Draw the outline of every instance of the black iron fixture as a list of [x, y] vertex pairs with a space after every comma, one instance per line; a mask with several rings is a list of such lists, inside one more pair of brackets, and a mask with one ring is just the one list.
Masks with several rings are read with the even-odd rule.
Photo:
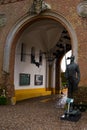
[[67, 32], [67, 30], [63, 30], [62, 34], [63, 33], [66, 34]]
[[60, 48], [64, 48], [64, 47], [62, 43], [59, 43], [55, 45]]
[[36, 61], [35, 56], [35, 47], [32, 47], [31, 50], [31, 63], [34, 64], [39, 68], [40, 65], [42, 65], [42, 51], [40, 49], [39, 54], [39, 62]]
[[66, 39], [70, 40], [70, 37], [68, 36], [63, 36], [64, 39]]
[[35, 61], [35, 47], [32, 47], [31, 50], [31, 63], [34, 63]]

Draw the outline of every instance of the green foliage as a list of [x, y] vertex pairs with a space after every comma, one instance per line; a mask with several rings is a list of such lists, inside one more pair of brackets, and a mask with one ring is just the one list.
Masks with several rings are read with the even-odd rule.
[[67, 85], [67, 81], [65, 77], [65, 72], [62, 72], [61, 74], [61, 78], [62, 84], [63, 86]]
[[68, 84], [66, 82], [62, 82], [62, 85], [65, 86]]
[[2, 96], [0, 96], [0, 105], [6, 105], [7, 103], [7, 101], [6, 97]]

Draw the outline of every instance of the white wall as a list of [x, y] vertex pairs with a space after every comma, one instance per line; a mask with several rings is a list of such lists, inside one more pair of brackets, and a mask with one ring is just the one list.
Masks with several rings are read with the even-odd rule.
[[[32, 42], [32, 45], [30, 41], [29, 43], [27, 38], [27, 41], [24, 40], [23, 42], [23, 39], [20, 39], [17, 45], [15, 55], [15, 60], [14, 75], [14, 81], [15, 89], [25, 89], [40, 88], [44, 88], [46, 84], [45, 84], [46, 68], [46, 61], [44, 56], [43, 55], [42, 65], [40, 65], [39, 69], [35, 64], [31, 64], [31, 56], [30, 58], [31, 51], [31, 47], [34, 46], [35, 46], [36, 54], [36, 60], [38, 63], [38, 56], [40, 48], [42, 51], [43, 49], [44, 48], [40, 45], [39, 47], [39, 44], [33, 44]], [[20, 86], [19, 83], [19, 74], [22, 73], [30, 74], [30, 85], [26, 86]], [[21, 62], [20, 57], [21, 44], [22, 42], [25, 43], [26, 49], [26, 55], [25, 62]], [[39, 75], [43, 75], [43, 85], [39, 85], [38, 87], [38, 85], [34, 85], [34, 78], [35, 74]]]
[[[63, 26], [59, 23], [53, 20], [48, 20], [48, 19], [46, 20], [39, 20], [30, 25], [25, 29], [23, 33], [19, 39], [18, 43], [17, 44], [15, 55], [15, 59], [14, 76], [14, 84], [16, 89], [35, 88], [41, 88], [48, 87], [48, 81], [49, 77], [48, 72], [49, 69], [46, 70], [46, 60], [44, 56], [43, 61], [43, 62], [41, 66], [39, 68], [34, 65], [36, 64], [31, 64], [30, 61], [31, 63], [30, 55], [26, 55], [26, 60], [25, 62], [21, 62], [20, 59], [20, 47], [23, 42], [26, 46], [26, 53], [29, 54], [31, 53], [31, 48], [34, 47], [35, 47], [36, 51], [36, 56], [37, 56], [36, 60], [38, 61], [38, 56], [39, 50], [46, 51], [44, 52], [48, 51], [54, 47], [60, 38], [62, 30], [63, 30]], [[19, 86], [19, 74], [22, 73], [26, 73], [30, 74], [30, 85], [28, 86]], [[37, 74], [43, 75], [43, 85], [37, 86], [34, 85], [34, 75]], [[54, 86], [55, 82], [55, 74], [53, 71], [53, 79], [52, 86]], [[54, 67], [53, 70], [54, 72]]]

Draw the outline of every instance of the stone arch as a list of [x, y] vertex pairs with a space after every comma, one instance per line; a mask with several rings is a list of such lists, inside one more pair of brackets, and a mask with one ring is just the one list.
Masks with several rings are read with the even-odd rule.
[[78, 55], [78, 43], [76, 34], [72, 26], [63, 15], [59, 14], [55, 12], [49, 11], [45, 11], [47, 12], [44, 12], [39, 15], [31, 15], [27, 14], [25, 15], [18, 21], [17, 22], [13, 27], [9, 33], [7, 37], [5, 46], [4, 51], [3, 67], [3, 71], [5, 71], [5, 72], [10, 74], [10, 79], [11, 85], [14, 81], [14, 64], [15, 54], [15, 50], [17, 42], [17, 41], [25, 28], [31, 24], [33, 23], [31, 22], [35, 22], [35, 20], [43, 19], [47, 18], [52, 19], [59, 22], [65, 27], [69, 34], [70, 35], [72, 47], [73, 53], [76, 57], [76, 61], [77, 61]]

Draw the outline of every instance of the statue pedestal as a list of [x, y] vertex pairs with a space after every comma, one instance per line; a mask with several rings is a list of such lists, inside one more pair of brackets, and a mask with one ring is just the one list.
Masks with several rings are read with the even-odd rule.
[[79, 120], [81, 116], [81, 112], [78, 110], [76, 110], [72, 109], [70, 105], [71, 105], [72, 102], [73, 104], [74, 99], [70, 98], [67, 98], [66, 103], [68, 103], [68, 108], [67, 109], [61, 117], [61, 120], [76, 121], [75, 122]]
[[67, 111], [64, 113], [65, 114], [60, 117], [62, 121], [63, 120], [66, 120], [75, 122], [79, 120], [81, 116], [81, 112], [78, 110], [72, 110], [72, 112], [71, 110], [68, 114]]

